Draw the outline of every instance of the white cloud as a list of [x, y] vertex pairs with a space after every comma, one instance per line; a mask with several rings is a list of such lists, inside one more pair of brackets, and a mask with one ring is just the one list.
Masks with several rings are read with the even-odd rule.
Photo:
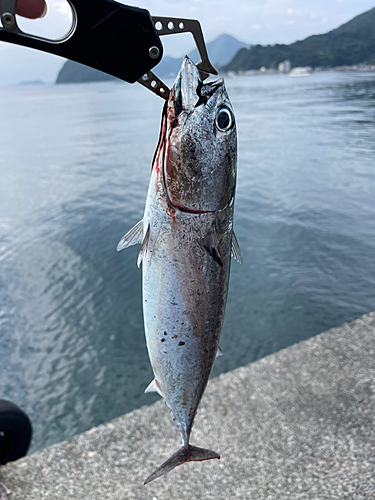
[[[131, 0], [131, 4], [149, 10], [152, 15], [200, 19], [207, 42], [224, 33], [228, 33], [247, 43], [259, 43], [264, 44], [287, 43], [333, 29], [364, 11], [374, 6], [374, 0], [309, 0], [230, 0], [167, 0]], [[15, 83], [21, 79], [30, 79], [39, 78], [51, 81], [55, 78], [59, 68], [62, 64], [61, 59], [13, 46], [4, 49], [5, 44], [0, 42], [1, 65], [0, 84]], [[49, 7], [47, 17], [39, 21], [25, 21], [29, 30], [39, 30], [43, 36], [59, 36], [68, 29], [70, 8], [65, 0], [47, 0]], [[174, 35], [162, 38], [166, 54], [177, 56], [190, 51], [194, 47], [193, 38], [189, 35]], [[125, 0], [121, 3], [130, 4]]]
[[63, 0], [58, 0], [57, 3], [56, 7], [59, 12], [64, 16], [67, 18], [71, 17], [71, 8], [67, 1]]
[[214, 31], [218, 27], [221, 31], [223, 28], [223, 26], [230, 24], [230, 22], [232, 18], [232, 16], [228, 16], [218, 15], [206, 23], [204, 27], [205, 31], [210, 31], [208, 32]]
[[51, 39], [57, 39], [64, 36], [70, 29], [72, 22], [72, 9], [66, 0], [47, 0], [47, 13], [44, 18], [36, 20], [30, 20], [17, 16], [17, 21], [21, 30], [27, 33]]

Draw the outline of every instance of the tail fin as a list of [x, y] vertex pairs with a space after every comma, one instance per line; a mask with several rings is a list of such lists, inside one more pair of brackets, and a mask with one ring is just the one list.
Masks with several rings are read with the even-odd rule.
[[144, 483], [145, 485], [165, 474], [169, 472], [177, 466], [187, 462], [194, 461], [203, 461], [211, 459], [220, 459], [220, 456], [215, 452], [210, 450], [189, 445], [189, 447], [187, 448], [182, 447], [157, 469], [148, 477]]

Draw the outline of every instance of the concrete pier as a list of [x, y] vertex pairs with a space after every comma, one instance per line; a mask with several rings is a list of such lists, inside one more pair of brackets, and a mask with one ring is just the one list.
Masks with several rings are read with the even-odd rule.
[[179, 435], [163, 402], [139, 409], [75, 437], [0, 468], [0, 480], [10, 493], [0, 484], [0, 498], [12, 500], [163, 500], [202, 499], [206, 500], [257, 499], [371, 499], [375, 498], [375, 313], [371, 313], [353, 322], [336, 328], [212, 380], [205, 393], [192, 433], [192, 444], [213, 449], [221, 454], [221, 460], [185, 464], [144, 487], [143, 480], [176, 450], [180, 443]]

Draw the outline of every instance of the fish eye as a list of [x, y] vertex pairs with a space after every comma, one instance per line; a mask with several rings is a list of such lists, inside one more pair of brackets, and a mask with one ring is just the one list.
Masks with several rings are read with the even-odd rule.
[[215, 121], [215, 124], [218, 130], [222, 132], [227, 132], [233, 128], [234, 124], [234, 118], [233, 114], [229, 109], [225, 107], [222, 107], [217, 110]]

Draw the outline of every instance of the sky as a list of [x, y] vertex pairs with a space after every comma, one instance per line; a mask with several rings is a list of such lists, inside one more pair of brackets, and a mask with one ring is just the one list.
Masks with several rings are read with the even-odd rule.
[[[135, 5], [149, 10], [151, 15], [190, 18], [198, 19], [201, 23], [206, 41], [210, 41], [223, 33], [228, 33], [249, 44], [262, 44], [291, 43], [305, 38], [310, 35], [324, 33], [331, 30], [348, 21], [358, 14], [375, 7], [375, 0], [221, 0], [139, 0]], [[14, 85], [23, 81], [42, 80], [48, 83], [53, 82], [64, 62], [61, 58], [30, 49], [0, 42], [0, 85]], [[50, 38], [58, 38], [68, 31], [71, 21], [70, 6], [66, 0], [47, 0], [48, 6], [47, 16], [41, 20], [33, 21], [18, 18], [19, 24], [23, 31]], [[194, 45], [190, 34], [162, 36], [165, 54], [177, 57], [189, 52]]]

